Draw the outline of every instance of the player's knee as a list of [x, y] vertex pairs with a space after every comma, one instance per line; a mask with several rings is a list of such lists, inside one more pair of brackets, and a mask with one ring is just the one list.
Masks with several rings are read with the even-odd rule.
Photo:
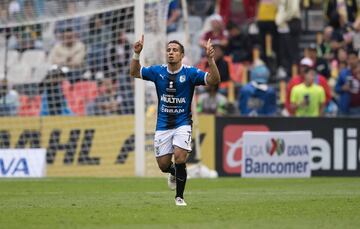
[[160, 164], [158, 165], [160, 169], [163, 173], [167, 173], [169, 168], [169, 164]]
[[175, 163], [177, 164], [181, 164], [186, 162], [187, 156], [187, 152], [183, 153], [179, 153], [174, 155]]

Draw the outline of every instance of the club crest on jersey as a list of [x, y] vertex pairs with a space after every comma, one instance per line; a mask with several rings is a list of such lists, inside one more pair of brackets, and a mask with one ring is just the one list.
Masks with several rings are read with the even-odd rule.
[[179, 81], [182, 83], [186, 81], [186, 79], [185, 75], [181, 75], [179, 78]]

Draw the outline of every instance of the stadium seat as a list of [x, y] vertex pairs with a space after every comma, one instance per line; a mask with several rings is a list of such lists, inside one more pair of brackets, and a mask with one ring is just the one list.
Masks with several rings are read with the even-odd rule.
[[31, 77], [31, 67], [27, 65], [23, 65], [19, 63], [20, 64], [11, 65], [13, 66], [9, 67], [8, 76], [7, 75], [8, 82], [14, 85], [19, 84], [23, 84], [27, 82]]
[[200, 61], [201, 57], [202, 50], [198, 44], [194, 44], [192, 45], [191, 46], [191, 50], [189, 50], [187, 51], [191, 53], [191, 60], [192, 64], [190, 64], [194, 66]]
[[71, 109], [75, 114], [80, 115], [85, 115], [86, 107], [88, 103], [92, 102], [96, 98], [97, 94], [97, 85], [95, 81], [80, 81], [78, 82], [77, 82], [72, 85], [65, 83], [63, 83], [63, 88], [64, 94], [68, 102]]
[[26, 64], [32, 67], [40, 66], [41, 65], [45, 62], [46, 62], [46, 55], [45, 51], [41, 50], [27, 50], [22, 54], [21, 61], [24, 64]]
[[192, 33], [190, 34], [195, 33], [201, 30], [203, 26], [203, 23], [201, 17], [197, 16], [189, 16], [188, 20], [189, 24], [189, 32]]
[[[18, 51], [14, 50], [8, 50], [7, 62], [7, 66], [10, 67], [14, 65], [18, 65], [20, 61], [20, 53]], [[5, 55], [4, 53], [3, 61], [0, 63], [4, 63], [5, 61]]]
[[20, 106], [18, 111], [18, 115], [23, 116], [37, 116], [40, 114], [41, 102], [41, 97], [40, 95], [30, 96], [25, 95], [21, 95], [20, 98]]
[[177, 40], [184, 44], [185, 40], [185, 33], [183, 32], [171, 32], [173, 33], [168, 33], [168, 41], [175, 40]]
[[47, 73], [51, 66], [49, 63], [44, 63], [46, 64], [39, 65], [33, 68], [33, 70], [28, 83], [40, 83], [45, 78]]
[[230, 73], [231, 78], [235, 83], [242, 84], [243, 80], [244, 71], [245, 69], [243, 64], [241, 63], [233, 63], [233, 66], [231, 74]]

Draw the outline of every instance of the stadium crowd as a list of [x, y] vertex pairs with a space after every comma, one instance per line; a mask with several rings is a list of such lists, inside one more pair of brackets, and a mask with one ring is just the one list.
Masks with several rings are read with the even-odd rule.
[[[190, 53], [195, 50], [200, 50], [197, 57], [193, 55], [191, 64], [205, 71], [208, 67], [202, 48], [210, 37], [216, 50], [216, 61], [222, 80], [218, 87], [201, 88], [197, 93], [197, 112], [221, 115], [266, 116], [297, 116], [301, 117], [328, 116], [360, 116], [360, 20], [357, 0], [331, 0], [324, 1], [276, 0], [246, 0], [240, 1], [242, 12], [234, 12], [234, 0], [187, 0], [192, 41]], [[78, 10], [91, 4], [90, 0], [79, 1], [69, 0], [64, 1], [46, 0], [6, 0], [0, 2], [0, 22], [21, 21], [66, 13], [67, 17], [52, 24], [36, 22], [14, 27], [1, 27], [0, 34], [6, 38], [1, 44], [1, 52], [8, 52], [7, 63], [1, 61], [1, 74], [11, 75], [18, 73], [18, 83], [10, 83], [15, 81], [2, 76], [0, 84], [0, 116], [75, 115], [105, 115], [132, 114], [134, 110], [134, 89], [133, 80], [129, 75], [129, 63], [131, 56], [131, 39], [126, 35], [133, 32], [133, 27], [128, 24], [132, 21], [123, 19], [133, 17], [133, 10], [128, 8], [82, 17], [77, 16]], [[29, 53], [36, 53], [37, 57], [47, 63], [42, 66], [45, 77], [24, 84], [24, 67], [17, 70], [9, 55], [15, 53], [22, 62], [29, 61], [25, 56]], [[184, 32], [182, 8], [180, 0], [171, 0], [168, 9], [167, 33], [169, 37]], [[300, 37], [307, 31], [304, 27], [304, 12], [311, 9], [317, 9], [323, 12], [324, 25], [317, 33], [313, 31], [313, 40], [302, 42]], [[31, 63], [25, 63], [32, 74], [38, 74], [38, 69], [31, 68]]]

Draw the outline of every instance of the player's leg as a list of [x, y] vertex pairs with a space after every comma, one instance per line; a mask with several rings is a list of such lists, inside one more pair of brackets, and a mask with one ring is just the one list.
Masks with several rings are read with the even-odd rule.
[[186, 163], [187, 158], [188, 154], [188, 151], [176, 146], [175, 145], [174, 150], [175, 167], [176, 187], [176, 194], [175, 198], [179, 198], [184, 199], [183, 195], [184, 193], [187, 178]]
[[185, 198], [183, 196], [187, 179], [186, 162], [188, 154], [191, 150], [191, 126], [182, 126], [177, 128], [173, 139], [174, 149], [175, 170], [176, 182], [176, 194], [175, 198], [176, 200], [176, 204], [182, 206], [187, 206], [183, 199]]
[[168, 178], [168, 186], [170, 190], [175, 190], [176, 188], [175, 168], [175, 166], [173, 162], [172, 161], [172, 154], [169, 154], [159, 157], [156, 158], [158, 165], [161, 171], [165, 173], [169, 173]]
[[163, 173], [169, 173], [175, 176], [175, 167], [172, 161], [172, 152], [171, 154], [167, 154], [156, 158], [158, 165], [160, 169]]
[[156, 160], [161, 171], [165, 173], [169, 173], [168, 181], [168, 185], [171, 190], [175, 190], [176, 186], [175, 173], [175, 167], [172, 161], [173, 150], [172, 141], [172, 136], [174, 132], [174, 130], [168, 130], [166, 131], [156, 131], [155, 136], [154, 144]]

